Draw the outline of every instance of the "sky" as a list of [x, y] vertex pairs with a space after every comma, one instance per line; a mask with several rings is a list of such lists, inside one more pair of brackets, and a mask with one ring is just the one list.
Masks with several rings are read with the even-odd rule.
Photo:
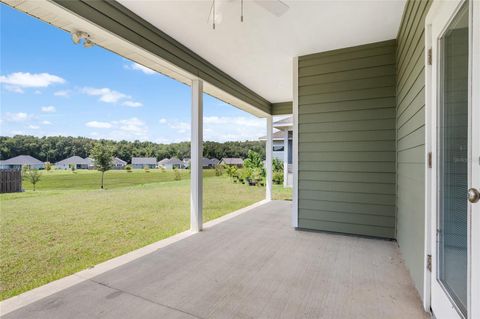
[[[190, 87], [135, 63], [100, 47], [85, 48], [72, 42], [70, 34], [0, 3], [0, 108], [0, 136], [23, 134], [41, 136], [80, 136], [118, 140], [136, 140], [169, 143], [190, 140], [190, 106], [191, 94]], [[266, 122], [221, 101], [204, 94], [204, 139], [217, 142], [255, 140], [266, 133]]]

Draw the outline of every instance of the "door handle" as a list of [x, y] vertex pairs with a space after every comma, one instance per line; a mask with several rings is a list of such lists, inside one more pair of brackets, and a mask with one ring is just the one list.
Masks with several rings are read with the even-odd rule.
[[469, 202], [473, 203], [477, 203], [480, 199], [480, 193], [477, 189], [473, 188], [470, 188], [468, 191], [468, 198]]

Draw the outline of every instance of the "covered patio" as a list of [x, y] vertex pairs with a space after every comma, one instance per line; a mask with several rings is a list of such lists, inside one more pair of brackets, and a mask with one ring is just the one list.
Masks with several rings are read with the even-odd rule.
[[5, 318], [242, 318], [428, 318], [400, 256], [398, 248], [394, 241], [318, 232], [298, 232], [290, 227], [291, 201], [271, 201], [213, 226], [206, 226], [204, 231], [178, 241], [126, 264], [80, 283], [10, 313]]

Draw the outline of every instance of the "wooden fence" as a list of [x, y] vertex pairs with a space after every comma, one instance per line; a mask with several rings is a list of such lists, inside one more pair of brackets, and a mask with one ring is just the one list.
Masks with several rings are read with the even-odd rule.
[[22, 179], [21, 172], [20, 170], [8, 169], [4, 169], [0, 170], [0, 193], [4, 193], [21, 192], [22, 190]]

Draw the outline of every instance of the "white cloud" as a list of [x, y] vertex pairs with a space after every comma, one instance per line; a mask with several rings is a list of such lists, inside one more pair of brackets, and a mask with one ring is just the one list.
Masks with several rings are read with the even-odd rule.
[[151, 75], [156, 74], [156, 71], [155, 71], [140, 64], [134, 62], [129, 65], [127, 65], [123, 66], [127, 69], [139, 71], [143, 72], [144, 74]]
[[5, 121], [10, 122], [23, 122], [29, 120], [33, 116], [24, 112], [12, 113], [7, 112], [4, 116]]
[[70, 95], [70, 91], [68, 90], [62, 90], [54, 92], [54, 96], [67, 97], [71, 96]]
[[141, 120], [135, 117], [132, 118], [118, 121], [111, 122], [118, 126], [118, 129], [124, 132], [127, 132], [132, 134], [136, 136], [143, 136], [147, 134], [148, 129], [145, 123]]
[[0, 75], [0, 83], [4, 84], [6, 89], [13, 92], [19, 93], [23, 93], [23, 88], [44, 88], [49, 86], [53, 84], [60, 84], [65, 83], [64, 79], [58, 76], [47, 73], [38, 73], [20, 72], [16, 72], [8, 75]]
[[47, 120], [44, 120], [40, 123], [43, 125], [51, 125], [52, 123], [51, 122]]
[[119, 120], [107, 122], [93, 121], [87, 122], [85, 125], [88, 127], [102, 129], [112, 129], [108, 131], [103, 131], [106, 132], [101, 134], [98, 132], [92, 132], [89, 134], [93, 137], [103, 138], [117, 140], [125, 139], [126, 140], [148, 140], [148, 127], [145, 122], [135, 117], [127, 119]]
[[56, 108], [53, 106], [43, 106], [45, 107], [41, 107], [41, 111], [44, 113], [52, 113], [56, 112]]
[[34, 129], [35, 130], [41, 128], [37, 125], [29, 125], [28, 128], [30, 129]]
[[24, 93], [24, 90], [19, 87], [7, 85], [6, 84], [5, 89], [8, 91], [16, 93]]
[[[264, 120], [252, 117], [227, 117], [208, 116], [204, 118], [204, 136], [205, 140], [218, 141], [218, 142], [233, 141], [256, 140], [260, 137], [266, 135], [266, 124]], [[174, 119], [167, 119], [163, 118], [158, 121], [162, 124], [166, 124], [170, 128], [176, 132], [176, 140], [188, 140], [190, 131], [190, 123], [185, 121], [181, 121]]]
[[85, 124], [87, 127], [96, 128], [111, 128], [112, 126], [113, 125], [107, 122], [94, 121], [90, 121]]
[[169, 120], [165, 122], [170, 128], [175, 130], [177, 133], [181, 134], [190, 132], [190, 123], [182, 121], [174, 120]]
[[99, 96], [99, 100], [106, 103], [116, 103], [121, 100], [124, 99], [130, 99], [131, 97], [123, 93], [116, 91], [112, 90], [109, 88], [96, 88], [86, 87], [81, 90], [81, 91], [86, 94], [92, 96]]
[[140, 102], [129, 100], [128, 100], [124, 102], [123, 101], [122, 105], [135, 108], [143, 106], [144, 105]]

